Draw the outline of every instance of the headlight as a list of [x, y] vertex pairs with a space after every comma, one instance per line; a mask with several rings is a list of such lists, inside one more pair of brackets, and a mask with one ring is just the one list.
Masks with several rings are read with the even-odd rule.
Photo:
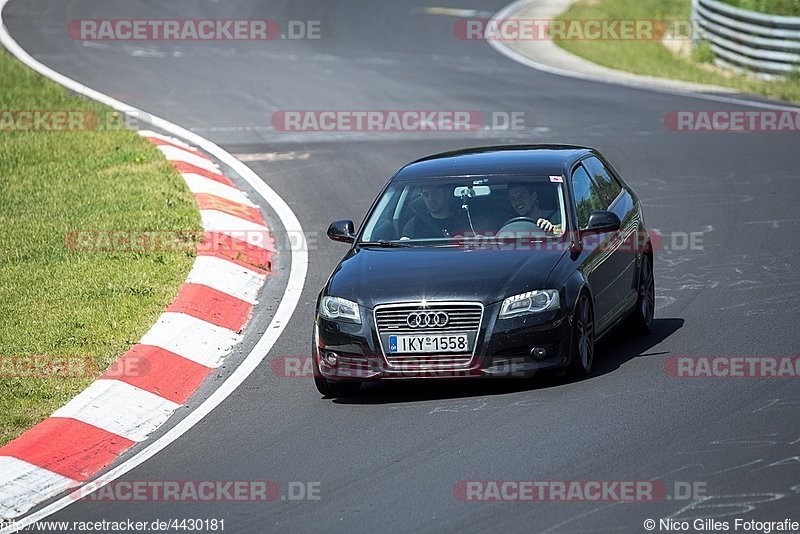
[[354, 302], [338, 297], [326, 296], [320, 300], [319, 312], [322, 317], [333, 320], [342, 320], [361, 324], [361, 318], [358, 304]]
[[554, 290], [537, 290], [506, 298], [503, 302], [500, 313], [500, 318], [507, 318], [530, 313], [536, 313], [552, 309], [557, 309], [560, 305], [560, 300], [558, 291]]

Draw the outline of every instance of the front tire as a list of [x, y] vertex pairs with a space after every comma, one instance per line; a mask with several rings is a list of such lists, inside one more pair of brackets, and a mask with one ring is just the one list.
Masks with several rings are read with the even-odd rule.
[[327, 380], [321, 373], [318, 366], [317, 357], [314, 355], [313, 368], [313, 373], [315, 385], [320, 394], [326, 397], [331, 397], [335, 398], [355, 395], [359, 390], [361, 383], [356, 381], [354, 382], [338, 382]]
[[582, 293], [578, 301], [574, 314], [572, 340], [570, 368], [570, 373], [576, 376], [586, 376], [591, 374], [594, 359], [595, 349], [595, 336], [593, 310], [590, 298], [587, 293]]
[[332, 397], [334, 398], [352, 396], [356, 394], [360, 388], [360, 382], [332, 382], [320, 376], [315, 376], [314, 378], [315, 384], [320, 394], [326, 397]]
[[655, 287], [652, 260], [648, 254], [643, 254], [640, 271], [637, 303], [631, 316], [629, 322], [632, 331], [641, 335], [647, 334], [650, 330], [653, 322], [655, 307]]

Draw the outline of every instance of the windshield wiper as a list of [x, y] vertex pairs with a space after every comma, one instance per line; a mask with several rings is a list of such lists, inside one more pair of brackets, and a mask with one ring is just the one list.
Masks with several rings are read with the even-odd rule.
[[464, 242], [449, 241], [447, 242], [436, 243], [432, 243], [417, 245], [419, 246], [433, 248], [445, 248], [460, 247], [464, 247]]
[[359, 246], [369, 246], [387, 248], [406, 248], [412, 245], [397, 242], [383, 241], [365, 241], [363, 242], [358, 242]]

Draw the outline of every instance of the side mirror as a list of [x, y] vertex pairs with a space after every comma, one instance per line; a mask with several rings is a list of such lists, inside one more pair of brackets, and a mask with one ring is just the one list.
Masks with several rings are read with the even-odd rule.
[[334, 241], [349, 243], [353, 243], [355, 240], [355, 234], [354, 223], [350, 220], [338, 220], [331, 223], [327, 231], [328, 238]]
[[621, 226], [621, 222], [619, 218], [615, 213], [608, 211], [595, 211], [590, 214], [586, 228], [582, 231], [585, 233], [602, 233], [615, 231], [619, 230]]

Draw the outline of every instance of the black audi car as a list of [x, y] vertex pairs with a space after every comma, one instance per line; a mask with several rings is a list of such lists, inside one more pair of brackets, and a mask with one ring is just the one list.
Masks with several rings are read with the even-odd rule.
[[527, 376], [545, 372], [591, 373], [596, 340], [624, 321], [632, 332], [646, 332], [652, 325], [654, 310], [653, 248], [637, 196], [599, 152], [587, 147], [559, 145], [529, 145], [475, 148], [435, 155], [410, 163], [393, 176], [380, 193], [357, 231], [352, 221], [336, 221], [328, 228], [329, 239], [352, 244], [318, 297], [313, 340], [313, 369], [317, 388], [325, 396], [342, 396], [355, 393], [362, 382], [387, 379]]

